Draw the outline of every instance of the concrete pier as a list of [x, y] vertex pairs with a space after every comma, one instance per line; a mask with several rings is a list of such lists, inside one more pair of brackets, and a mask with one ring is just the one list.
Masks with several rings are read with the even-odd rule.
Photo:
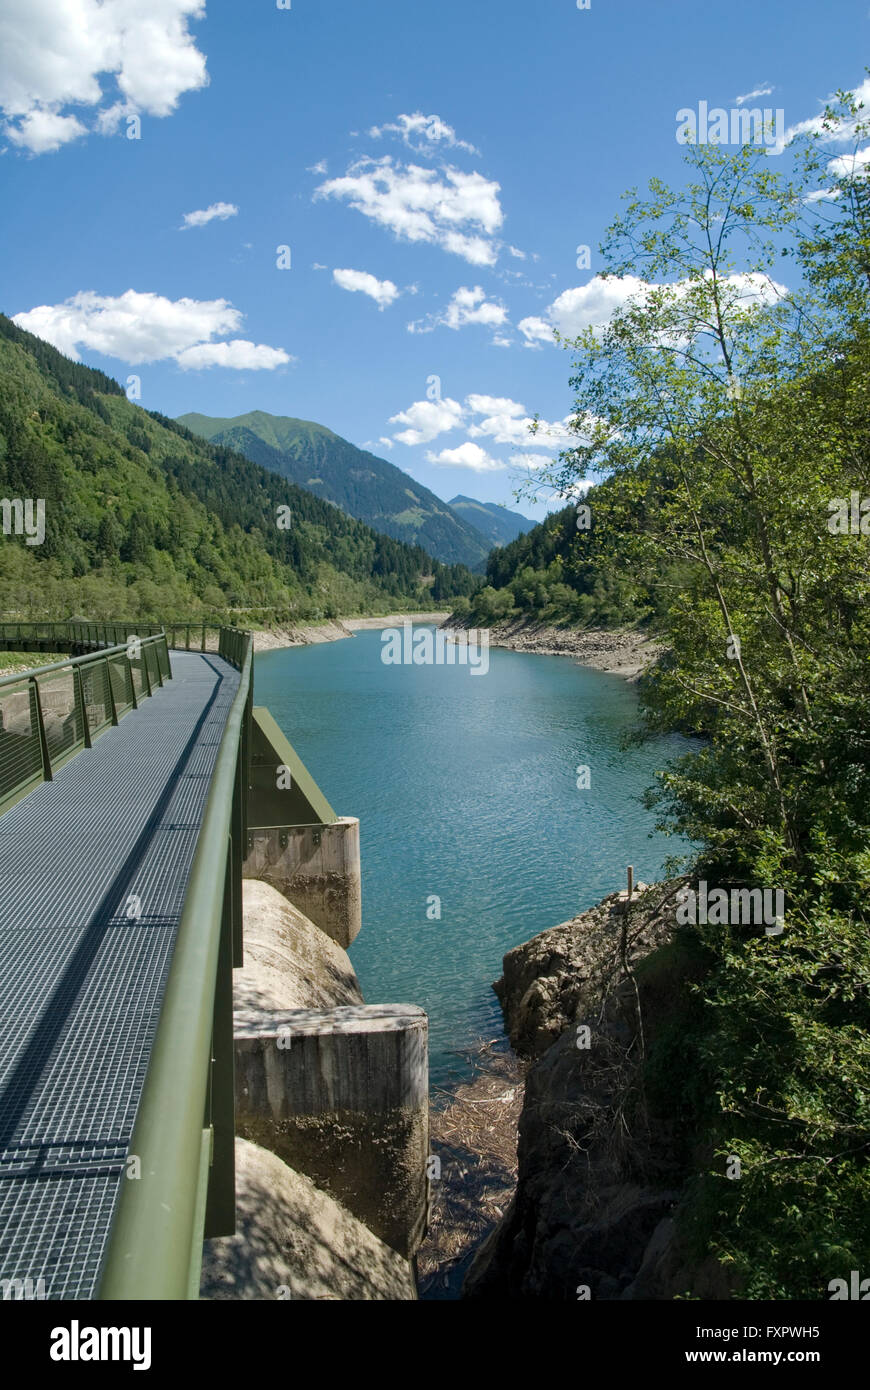
[[339, 1201], [391, 1247], [407, 1258], [413, 1257], [425, 1233], [427, 1219], [428, 1093], [428, 1021], [423, 1009], [404, 1005], [361, 1005], [321, 1010], [235, 1011], [236, 1106], [237, 1133], [270, 1150]]
[[330, 824], [251, 827], [248, 833], [248, 853], [243, 868], [245, 877], [263, 880], [278, 890], [302, 913], [339, 945], [346, 949], [356, 937], [361, 927], [360, 850], [358, 818], [340, 816]]

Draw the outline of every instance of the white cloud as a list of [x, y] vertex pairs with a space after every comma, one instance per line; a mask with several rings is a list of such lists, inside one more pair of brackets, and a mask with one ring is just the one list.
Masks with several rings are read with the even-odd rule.
[[623, 306], [632, 296], [644, 293], [650, 287], [641, 279], [630, 275], [623, 277], [595, 277], [583, 286], [571, 288], [562, 292], [545, 312], [545, 316], [530, 316], [520, 321], [518, 327], [526, 339], [526, 346], [537, 347], [544, 343], [556, 343], [556, 331], [572, 340], [588, 327], [601, 328], [606, 325], [615, 311]]
[[391, 304], [399, 295], [398, 287], [391, 280], [379, 280], [373, 275], [367, 272], [351, 269], [333, 269], [333, 280], [340, 287], [350, 292], [361, 292], [375, 300], [380, 311]]
[[285, 351], [238, 340], [217, 343], [212, 340], [240, 329], [243, 314], [224, 299], [201, 301], [185, 298], [174, 301], [150, 292], [139, 293], [131, 289], [117, 297], [101, 296], [92, 291], [82, 291], [59, 305], [43, 305], [13, 316], [18, 326], [48, 341], [74, 360], [80, 360], [79, 346], [133, 364], [174, 358], [184, 367], [218, 365], [239, 368], [272, 368], [292, 360]]
[[308, 166], [308, 172], [309, 172], [319, 175], [324, 175], [329, 171], [326, 159], [318, 161], [314, 166]]
[[[568, 340], [574, 340], [587, 329], [602, 330], [616, 313], [632, 299], [641, 304], [654, 288], [668, 288], [678, 296], [688, 293], [695, 282], [687, 280], [667, 286], [655, 286], [638, 277], [629, 275], [622, 277], [595, 277], [583, 286], [570, 288], [562, 292], [545, 311], [545, 317], [533, 316], [521, 320], [518, 327], [526, 339], [526, 345], [535, 347], [544, 342], [556, 343], [556, 331]], [[746, 308], [771, 303], [788, 293], [787, 287], [764, 275], [756, 273], [741, 273], [729, 277], [721, 283], [731, 288], [730, 302], [732, 307]], [[704, 278], [711, 278], [708, 270]]]
[[525, 406], [509, 398], [499, 398], [470, 394], [466, 399], [468, 410], [474, 416], [484, 416], [482, 420], [476, 420], [469, 425], [468, 432], [472, 438], [488, 437], [498, 444], [531, 448], [535, 446], [553, 449], [564, 447], [572, 438], [566, 421], [552, 423], [539, 419], [536, 431], [532, 428], [535, 423], [532, 417], [527, 414]]
[[476, 472], [486, 472], [499, 471], [505, 469], [505, 464], [489, 455], [485, 450], [475, 443], [468, 441], [453, 449], [444, 449], [437, 453], [429, 451], [426, 456], [429, 462], [436, 465], [465, 467]]
[[556, 340], [552, 326], [543, 319], [535, 316], [530, 316], [521, 320], [518, 325], [519, 330], [524, 336], [526, 340], [526, 346], [536, 347], [545, 342], [551, 343]]
[[[4, 0], [0, 17], [0, 105], [6, 118], [5, 132], [13, 143], [36, 154], [54, 150], [85, 133], [81, 109], [74, 116], [62, 109], [71, 105], [94, 109], [97, 129], [110, 134], [124, 112], [143, 112], [160, 118], [172, 114], [183, 94], [207, 85], [205, 58], [197, 49], [187, 24], [205, 15], [205, 0], [150, 0], [146, 6], [127, 0]], [[109, 107], [104, 107], [106, 78], [113, 84]]]
[[[870, 145], [860, 150], [856, 150], [850, 154], [836, 157], [830, 161], [827, 167], [832, 177], [839, 179], [851, 178], [857, 173], [865, 168], [870, 162]], [[832, 196], [837, 190], [827, 192], [827, 196]]]
[[[509, 445], [511, 449], [555, 450], [577, 441], [568, 427], [568, 419], [556, 421], [540, 420], [533, 431], [534, 421], [523, 404], [506, 396], [487, 396], [472, 392], [461, 405], [455, 400], [419, 400], [388, 423], [406, 425], [407, 429], [392, 437], [407, 445], [420, 445], [460, 427], [466, 428], [469, 446], [480, 438], [498, 445]], [[456, 450], [442, 450], [443, 461], [450, 461]], [[468, 457], [479, 458], [471, 450], [467, 450]]]
[[[730, 292], [727, 297], [732, 307], [754, 307], [771, 304], [788, 295], [788, 288], [768, 275], [755, 272], [751, 273], [738, 273], [725, 278], [724, 282]], [[712, 272], [708, 270], [705, 274], [705, 279], [712, 280]]]
[[600, 328], [606, 325], [615, 311], [623, 307], [633, 296], [643, 292], [648, 288], [647, 283], [638, 277], [629, 275], [624, 277], [603, 278], [597, 275], [585, 285], [567, 290], [560, 294], [547, 311], [547, 317], [554, 328], [567, 337], [575, 338], [587, 328]]
[[479, 285], [473, 288], [461, 287], [454, 292], [446, 308], [440, 313], [408, 324], [408, 330], [413, 333], [425, 333], [442, 324], [456, 331], [467, 325], [482, 325], [496, 328], [502, 326], [507, 320], [507, 309], [499, 301], [489, 300], [484, 290]]
[[526, 413], [525, 406], [508, 398], [503, 398], [480, 394], [470, 394], [465, 398], [468, 409], [474, 414], [483, 414], [487, 415], [502, 414], [509, 418], [523, 417]]
[[488, 267], [494, 265], [497, 258], [497, 249], [482, 236], [471, 236], [455, 231], [450, 231], [444, 235], [442, 244], [445, 250], [462, 258], [472, 265]]
[[474, 154], [479, 154], [473, 145], [457, 138], [455, 130], [437, 115], [424, 116], [420, 111], [410, 115], [404, 114], [398, 116], [396, 122], [372, 127], [368, 133], [371, 138], [379, 138], [386, 133], [395, 133], [401, 136], [404, 144], [418, 152], [426, 153], [426, 146], [435, 147], [442, 144], [452, 148], [460, 148]]
[[294, 360], [284, 350], [256, 344], [247, 340], [236, 339], [224, 342], [206, 343], [192, 346], [176, 354], [176, 360], [182, 369], [196, 369], [217, 366], [242, 370], [270, 370]]
[[203, 226], [215, 219], [222, 220], [238, 215], [239, 210], [236, 205], [225, 202], [218, 202], [211, 205], [206, 209], [199, 210], [184, 214], [181, 230]]
[[507, 311], [503, 304], [495, 301], [488, 300], [485, 292], [479, 285], [472, 288], [462, 287], [457, 290], [452, 297], [445, 312], [444, 321], [447, 327], [456, 330], [468, 324], [481, 324], [491, 326], [500, 326], [507, 320]]
[[61, 115], [52, 110], [36, 109], [21, 117], [17, 126], [6, 126], [6, 133], [13, 144], [28, 150], [33, 154], [52, 152], [69, 142], [87, 134], [87, 130], [76, 117]]
[[512, 245], [508, 245], [507, 249], [512, 257], [519, 259], [524, 260], [526, 259], [526, 253]]
[[377, 441], [380, 446], [387, 449], [392, 449], [394, 446], [394, 441], [388, 437], [382, 436]]
[[420, 401], [413, 403], [409, 409], [389, 418], [389, 423], [407, 426], [405, 430], [394, 435], [395, 440], [410, 446], [428, 443], [435, 439], [439, 434], [451, 431], [462, 422], [464, 414], [462, 406], [452, 398], [445, 398], [439, 401]]
[[498, 197], [500, 185], [476, 173], [465, 173], [453, 167], [443, 168], [440, 173], [420, 166], [395, 164], [388, 155], [379, 160], [365, 158], [352, 165], [344, 176], [326, 181], [315, 190], [315, 197], [341, 199], [370, 220], [390, 230], [400, 240], [429, 243], [460, 256], [471, 264], [494, 265], [498, 251], [490, 240], [502, 224], [503, 214]]
[[735, 102], [736, 106], [741, 106], [747, 102], [772, 94], [774, 87], [768, 84], [758, 87], [747, 93], [736, 97]]
[[[824, 112], [788, 128], [776, 145], [771, 148], [771, 153], [778, 153], [796, 137], [804, 134], [819, 135], [824, 143], [835, 144], [847, 143], [854, 138], [856, 125], [866, 119], [866, 110], [870, 97], [870, 76], [855, 88], [853, 93], [856, 104], [864, 107], [854, 119], [844, 119], [835, 127], [828, 129], [824, 128]], [[822, 105], [837, 105], [836, 94], [832, 93]]]

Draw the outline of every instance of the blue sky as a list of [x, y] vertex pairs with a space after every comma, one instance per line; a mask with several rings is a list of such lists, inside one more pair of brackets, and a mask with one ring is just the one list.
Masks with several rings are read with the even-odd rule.
[[[173, 416], [191, 410], [225, 417], [256, 409], [316, 420], [397, 464], [447, 499], [459, 492], [509, 504], [520, 477], [561, 443], [558, 427], [571, 409], [569, 354], [547, 340], [551, 324], [566, 328], [607, 313], [609, 299], [596, 284], [597, 245], [625, 190], [655, 175], [675, 183], [683, 177], [674, 113], [702, 101], [732, 109], [739, 96], [763, 91], [751, 104], [783, 109], [787, 127], [812, 119], [830, 92], [862, 83], [870, 33], [867, 0], [766, 0], [702, 6], [689, 0], [595, 0], [583, 11], [571, 0], [440, 0], [436, 5], [394, 0], [294, 0], [287, 10], [268, 0], [0, 0], [0, 308], [74, 356], [119, 378], [139, 377], [142, 405]], [[536, 411], [555, 428], [547, 438], [527, 436], [525, 420]], [[577, 246], [592, 247], [591, 267], [577, 269]], [[542, 515], [550, 501], [520, 504], [527, 514]]]

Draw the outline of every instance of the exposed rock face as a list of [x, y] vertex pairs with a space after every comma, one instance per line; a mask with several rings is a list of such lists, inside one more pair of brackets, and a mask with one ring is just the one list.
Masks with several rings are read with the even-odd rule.
[[[609, 894], [601, 903], [572, 919], [546, 931], [508, 952], [503, 961], [504, 976], [492, 986], [501, 1004], [511, 1044], [520, 1055], [534, 1058], [543, 1054], [574, 1022], [591, 1022], [621, 967], [622, 932], [626, 925], [626, 892]], [[662, 894], [651, 893], [645, 884], [637, 883], [633, 896], [632, 924], [626, 938], [626, 958], [630, 966], [670, 937], [671, 919], [654, 908]]]
[[444, 610], [432, 612], [397, 614], [379, 617], [327, 620], [320, 624], [307, 624], [291, 627], [276, 626], [266, 631], [254, 631], [254, 652], [296, 647], [301, 645], [316, 644], [352, 637], [356, 631], [401, 626], [402, 622], [408, 620], [419, 623], [440, 623], [449, 616]]
[[[490, 628], [490, 645], [518, 651], [540, 654], [573, 656], [580, 663], [634, 682], [659, 658], [665, 649], [662, 645], [636, 629], [589, 629], [566, 626], [551, 626], [529, 617], [518, 617], [495, 623]], [[471, 623], [464, 620], [456, 623], [448, 622], [445, 626], [470, 627]]]
[[274, 888], [259, 880], [245, 879], [243, 887], [245, 966], [234, 973], [234, 1006], [237, 1011], [283, 1011], [296, 1008], [323, 1009], [364, 1003], [358, 980], [346, 953]]
[[200, 1296], [205, 1299], [384, 1300], [414, 1300], [416, 1293], [410, 1264], [380, 1240], [357, 1218], [270, 1152], [240, 1138], [236, 1142], [237, 1234], [205, 1242]]
[[327, 642], [346, 638], [352, 635], [349, 629], [341, 620], [330, 620], [318, 625], [304, 625], [297, 627], [277, 627], [264, 631], [255, 631], [253, 635], [255, 653], [259, 652]]
[[717, 1265], [694, 1269], [676, 1239], [672, 1213], [681, 1195], [684, 1168], [679, 1139], [667, 1115], [651, 1112], [641, 1081], [640, 1062], [671, 1015], [690, 967], [673, 951], [662, 950], [674, 933], [674, 884], [638, 889], [627, 915], [625, 894], [613, 894], [588, 912], [536, 937], [505, 956], [503, 977], [496, 986], [512, 1043], [521, 1052], [537, 1059], [527, 1074], [524, 1105], [519, 1127], [517, 1190], [505, 1217], [480, 1250], [466, 1280], [462, 1296], [477, 1298], [536, 1298], [549, 1300], [667, 1298], [690, 1291], [703, 1298], [728, 1298], [728, 1287]]

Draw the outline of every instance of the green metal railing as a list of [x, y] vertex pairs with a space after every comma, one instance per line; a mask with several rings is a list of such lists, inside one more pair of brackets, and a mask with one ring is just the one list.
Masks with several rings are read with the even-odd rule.
[[142, 1178], [123, 1182], [104, 1261], [98, 1297], [109, 1300], [198, 1299], [203, 1237], [232, 1234], [235, 1228], [232, 968], [242, 964], [241, 908], [242, 863], [247, 832], [246, 806], [253, 688], [251, 633], [221, 628], [218, 653], [240, 671], [241, 680], [224, 729], [198, 839], [157, 1030], [129, 1151], [139, 1159]]
[[0, 649], [39, 650], [50, 647], [58, 650], [107, 647], [126, 643], [133, 634], [142, 637], [160, 635], [164, 630], [161, 623], [68, 621], [64, 622], [35, 622], [21, 621], [0, 623]]
[[[157, 635], [132, 634], [126, 625], [47, 624], [34, 626], [67, 628], [65, 646], [80, 643], [78, 638], [70, 640], [69, 628], [99, 627], [102, 634], [113, 628], [110, 636], [93, 637], [94, 643], [111, 642], [111, 637], [123, 633], [123, 645], [108, 645], [91, 653], [0, 678], [0, 814], [42, 782], [51, 779], [59, 767], [119, 720], [172, 676], [166, 637], [159, 629]], [[60, 636], [50, 634], [38, 640], [61, 641]], [[24, 634], [21, 640], [36, 640], [32, 634]], [[84, 637], [82, 645], [93, 639]]]
[[205, 622], [176, 622], [167, 625], [166, 631], [170, 647], [185, 650], [195, 650], [203, 652], [220, 650], [221, 634], [237, 630], [225, 628]]
[[169, 649], [219, 653], [223, 634], [241, 631], [204, 620], [178, 620], [165, 623], [132, 621], [126, 622], [111, 621], [107, 622], [72, 621], [58, 622], [21, 621], [0, 623], [0, 650], [33, 650], [84, 651], [123, 643], [134, 633], [142, 637], [165, 633]]

